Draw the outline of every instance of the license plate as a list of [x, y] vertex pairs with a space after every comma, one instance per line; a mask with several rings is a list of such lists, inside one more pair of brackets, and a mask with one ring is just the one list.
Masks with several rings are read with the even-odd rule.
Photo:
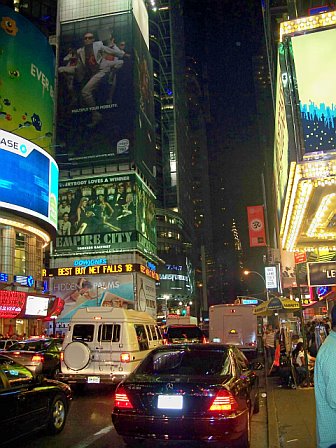
[[181, 395], [159, 395], [158, 398], [158, 408], [161, 409], [174, 409], [179, 410], [183, 408], [183, 396]]
[[100, 383], [100, 377], [96, 376], [89, 376], [87, 379], [87, 383], [96, 384]]

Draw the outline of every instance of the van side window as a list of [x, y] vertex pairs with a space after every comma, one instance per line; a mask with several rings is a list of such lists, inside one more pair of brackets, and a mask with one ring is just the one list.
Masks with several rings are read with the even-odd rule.
[[120, 325], [118, 324], [115, 325], [111, 324], [103, 324], [99, 326], [98, 337], [98, 342], [119, 342], [120, 338]]
[[158, 338], [155, 330], [155, 326], [154, 325], [150, 325], [151, 335], [152, 333], [152, 338], [153, 340], [157, 340]]
[[150, 341], [153, 340], [152, 334], [150, 328], [150, 326], [148, 325], [146, 325], [147, 334], [148, 338]]
[[73, 332], [72, 339], [73, 341], [77, 340], [80, 341], [89, 342], [93, 341], [94, 331], [94, 325], [88, 324], [75, 324], [73, 328]]
[[137, 340], [138, 338], [139, 347], [140, 351], [149, 349], [149, 344], [148, 339], [146, 334], [144, 325], [136, 324], [134, 326], [136, 332]]

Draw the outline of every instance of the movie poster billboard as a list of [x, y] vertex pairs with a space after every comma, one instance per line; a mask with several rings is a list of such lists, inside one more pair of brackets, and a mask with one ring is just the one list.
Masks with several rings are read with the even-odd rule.
[[59, 297], [64, 300], [64, 307], [62, 312], [59, 316], [58, 321], [65, 323], [69, 321], [74, 314], [78, 309], [93, 306], [126, 306], [133, 309], [135, 305], [134, 297], [133, 274], [122, 274], [120, 275], [87, 275], [84, 277], [73, 276], [59, 277], [54, 277], [51, 282], [52, 291]]
[[0, 76], [0, 94], [1, 98], [0, 107], [0, 128], [8, 132], [16, 134], [21, 137], [29, 140], [38, 142], [39, 146], [52, 154], [53, 123], [54, 107], [54, 94], [55, 60], [53, 51], [46, 37], [26, 18], [8, 7], [0, 5], [0, 43], [1, 53]]
[[96, 17], [91, 19], [61, 24], [60, 55], [58, 66], [58, 117], [57, 144], [62, 146], [70, 159], [80, 165], [94, 161], [105, 161], [109, 163], [119, 163], [140, 160], [143, 167], [148, 166], [147, 172], [152, 172], [153, 168], [154, 147], [152, 77], [152, 67], [148, 49], [144, 42], [133, 15], [128, 12], [108, 16]]
[[306, 153], [319, 151], [326, 151], [335, 150], [336, 146], [336, 94], [334, 86], [334, 77], [336, 66], [336, 57], [335, 53], [336, 37], [336, 28], [332, 29], [319, 31], [293, 36], [291, 40], [300, 108], [304, 145], [304, 149]]
[[91, 177], [84, 177], [59, 182], [58, 234], [53, 249], [53, 255], [76, 254], [86, 254], [100, 252], [113, 252], [127, 249], [131, 250], [142, 249], [150, 250], [156, 254], [156, 235], [154, 197], [150, 191], [135, 173], [126, 173], [117, 175], [107, 175]]

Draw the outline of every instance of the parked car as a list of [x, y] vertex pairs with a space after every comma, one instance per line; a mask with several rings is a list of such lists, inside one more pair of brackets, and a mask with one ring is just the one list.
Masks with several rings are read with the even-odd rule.
[[241, 448], [247, 448], [250, 443], [250, 420], [252, 413], [259, 411], [258, 376], [243, 354], [237, 347], [220, 344], [193, 344], [169, 344], [151, 351], [133, 373], [116, 388], [112, 416], [112, 421], [118, 434], [122, 436], [128, 446], [138, 447], [147, 439], [187, 442], [195, 441], [202, 442], [217, 442], [225, 446], [229, 443]]
[[17, 342], [10, 347], [6, 352], [11, 358], [14, 358], [35, 373], [41, 373], [52, 378], [56, 378], [60, 371], [60, 356], [63, 340], [56, 338], [34, 338]]
[[184, 343], [188, 342], [199, 343], [206, 343], [207, 339], [203, 331], [196, 325], [190, 325], [186, 324], [184, 325], [170, 325], [168, 326], [164, 335], [164, 339], [166, 344], [177, 343]]
[[44, 378], [42, 375], [36, 375], [21, 364], [2, 353], [0, 355], [0, 410], [1, 432], [0, 446], [27, 435], [35, 431], [46, 428], [49, 434], [56, 434], [62, 431], [65, 425], [71, 399], [71, 391], [70, 387], [60, 382]]
[[14, 343], [18, 342], [17, 340], [13, 339], [7, 339], [3, 338], [5, 339], [0, 339], [0, 351], [8, 350]]

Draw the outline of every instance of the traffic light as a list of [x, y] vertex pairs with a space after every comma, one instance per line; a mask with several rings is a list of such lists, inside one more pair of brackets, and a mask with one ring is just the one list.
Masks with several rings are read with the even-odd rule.
[[181, 316], [186, 316], [187, 315], [187, 311], [185, 308], [181, 310]]

